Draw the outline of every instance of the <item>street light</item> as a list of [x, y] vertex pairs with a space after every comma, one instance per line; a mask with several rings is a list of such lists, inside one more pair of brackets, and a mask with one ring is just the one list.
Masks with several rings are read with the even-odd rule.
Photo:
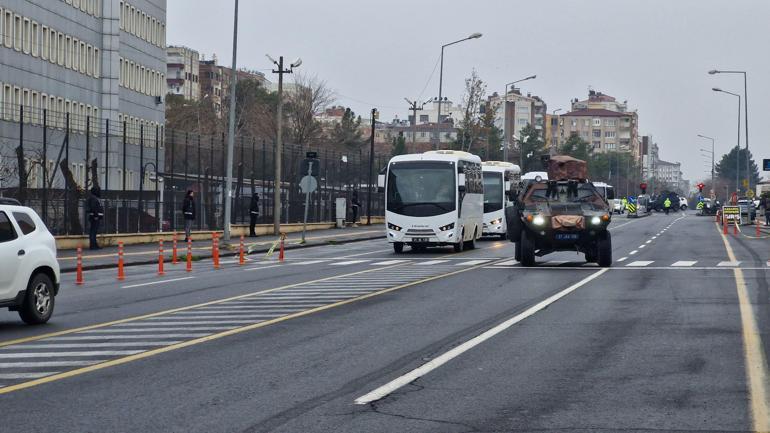
[[505, 92], [503, 96], [503, 104], [504, 108], [503, 119], [503, 134], [504, 138], [503, 143], [503, 160], [508, 163], [508, 155], [509, 139], [507, 131], [507, 105], [508, 87], [520, 82], [535, 79], [537, 75], [533, 75], [505, 84]]
[[443, 75], [443, 70], [444, 48], [468, 40], [473, 39], [477, 39], [482, 37], [482, 33], [475, 32], [465, 38], [446, 44], [442, 45], [441, 49], [440, 64], [441, 64], [440, 69], [439, 96], [438, 102], [437, 131], [436, 135], [437, 139], [436, 143], [434, 147], [437, 150], [440, 142], [441, 107], [442, 103]]
[[751, 189], [751, 172], [749, 150], [748, 123], [748, 115], [747, 92], [747, 71], [719, 70], [710, 70], [708, 73], [711, 75], [726, 73], [724, 74], [743, 74], [744, 82], [744, 93], [743, 97], [744, 101], [745, 125], [745, 130], [746, 156], [747, 175], [748, 183], [748, 189]]
[[224, 201], [225, 207], [223, 226], [223, 238], [226, 242], [230, 240], [230, 224], [232, 208], [231, 198], [232, 194], [232, 169], [233, 161], [236, 107], [237, 75], [237, 47], [238, 25], [238, 11], [239, 1], [235, 0], [234, 9], [234, 18], [233, 39], [232, 62], [230, 85], [230, 105], [228, 135], [228, 140], [226, 152], [226, 184]]
[[718, 92], [725, 93], [734, 96], [738, 98], [738, 135], [736, 149], [736, 191], [740, 191], [740, 178], [739, 174], [740, 160], [739, 156], [740, 144], [741, 109], [741, 96], [738, 94], [732, 92], [726, 91], [720, 88], [712, 88], [713, 91]]
[[704, 149], [700, 149], [700, 150], [711, 154], [711, 187], [712, 191], [715, 191], [714, 182], [714, 168], [715, 160], [714, 162], [715, 152], [715, 140], [714, 138], [698, 134], [697, 136], [704, 139], [711, 140], [712, 150], [710, 151]]

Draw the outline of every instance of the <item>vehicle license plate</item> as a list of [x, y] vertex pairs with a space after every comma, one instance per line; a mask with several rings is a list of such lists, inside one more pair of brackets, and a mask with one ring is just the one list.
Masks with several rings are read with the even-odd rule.
[[558, 240], [578, 240], [579, 238], [579, 234], [575, 233], [556, 233], [555, 235], [555, 239]]
[[412, 238], [412, 242], [428, 242], [429, 240], [429, 238]]

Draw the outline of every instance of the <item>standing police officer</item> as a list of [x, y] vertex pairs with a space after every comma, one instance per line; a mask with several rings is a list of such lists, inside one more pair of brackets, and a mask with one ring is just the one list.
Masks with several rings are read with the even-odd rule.
[[254, 192], [251, 199], [250, 206], [250, 232], [249, 237], [256, 237], [255, 228], [259, 215], [259, 193]]
[[102, 249], [98, 246], [97, 239], [97, 235], [100, 222], [104, 216], [104, 210], [100, 198], [101, 192], [99, 187], [94, 186], [91, 190], [89, 197], [86, 202], [89, 225], [89, 248], [92, 250]]
[[185, 241], [186, 243], [191, 237], [191, 231], [193, 223], [195, 219], [195, 211], [194, 194], [192, 190], [187, 190], [186, 195], [183, 201], [182, 209], [184, 217]]
[[664, 211], [667, 216], [669, 213], [672, 202], [668, 196], [666, 196], [666, 197], [663, 204], [664, 206]]

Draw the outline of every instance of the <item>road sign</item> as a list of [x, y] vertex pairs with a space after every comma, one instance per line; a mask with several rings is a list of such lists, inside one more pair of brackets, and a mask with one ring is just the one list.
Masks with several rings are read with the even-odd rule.
[[740, 206], [722, 206], [722, 213], [728, 221], [739, 220], [740, 218]]
[[311, 159], [317, 159], [318, 157], [318, 153], [314, 151], [310, 151], [306, 152], [306, 158]]
[[748, 188], [749, 184], [748, 179], [743, 179], [742, 182], [742, 184], [744, 188]]
[[315, 191], [318, 187], [318, 183], [314, 176], [304, 176], [300, 182], [300, 187], [303, 193], [311, 193]]
[[746, 194], [748, 198], [753, 199], [755, 196], [755, 194], [754, 190], [749, 189]]
[[[311, 158], [302, 160], [300, 167], [300, 173], [304, 176], [310, 172], [312, 176], [319, 176], [320, 170], [320, 160]], [[308, 152], [308, 154], [315, 153], [313, 152]]]
[[763, 159], [763, 171], [770, 171], [770, 159]]

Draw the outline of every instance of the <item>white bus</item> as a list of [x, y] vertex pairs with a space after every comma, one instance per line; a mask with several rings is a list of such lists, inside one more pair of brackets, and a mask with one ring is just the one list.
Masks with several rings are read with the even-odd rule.
[[511, 184], [519, 184], [521, 171], [519, 166], [508, 162], [496, 161], [484, 161], [482, 166], [484, 189], [484, 220], [482, 234], [485, 236], [498, 236], [502, 239], [506, 239], [507, 233], [507, 225], [505, 217], [505, 208], [512, 205], [508, 192], [511, 190]]
[[480, 157], [465, 152], [441, 150], [415, 154], [396, 156], [390, 160], [385, 174], [379, 175], [378, 184], [386, 190], [386, 215], [387, 237], [396, 253], [402, 253], [405, 244], [418, 251], [433, 246], [452, 245], [457, 253], [465, 248], [474, 249], [476, 240], [482, 236], [483, 214], [483, 185]]

